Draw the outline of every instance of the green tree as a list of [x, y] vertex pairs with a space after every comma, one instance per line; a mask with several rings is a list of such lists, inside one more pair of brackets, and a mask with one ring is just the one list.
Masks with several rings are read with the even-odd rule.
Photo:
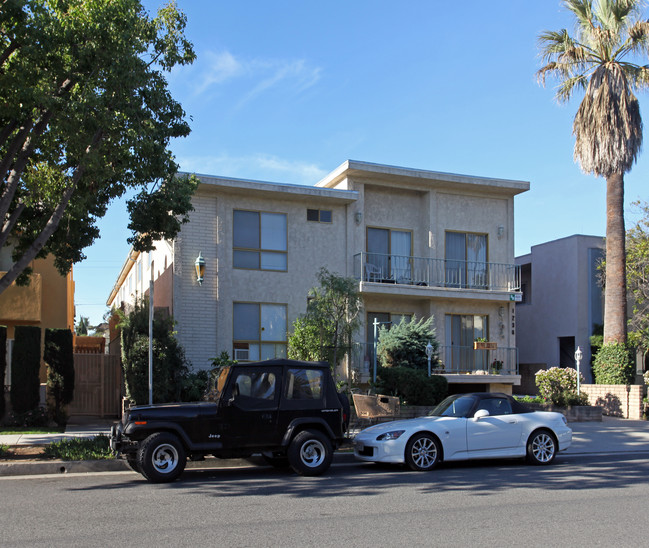
[[[119, 325], [121, 333], [122, 362], [126, 394], [129, 399], [137, 404], [146, 404], [149, 400], [148, 388], [149, 384], [149, 307], [148, 298], [136, 300], [133, 308], [128, 315], [118, 312], [122, 319]], [[190, 372], [183, 349], [173, 335], [173, 319], [156, 312], [153, 323], [153, 399], [155, 403], [175, 401], [180, 400], [184, 380]]]
[[87, 317], [81, 316], [80, 319], [79, 323], [76, 328], [75, 330], [75, 334], [83, 336], [88, 335], [88, 331], [90, 327], [89, 322], [89, 318]]
[[64, 407], [71, 402], [74, 394], [75, 378], [72, 332], [68, 329], [55, 329], [47, 328], [45, 332], [45, 337], [43, 359], [47, 366], [47, 389], [50, 402], [50, 413], [55, 422], [61, 426], [67, 423], [67, 415]]
[[11, 376], [12, 382], [11, 386], [10, 399], [13, 412], [17, 414], [27, 413], [38, 408], [40, 401], [40, 380], [39, 375], [41, 355], [41, 328], [36, 326], [15, 326], [14, 331], [14, 342], [11, 361]]
[[438, 344], [432, 324], [434, 320], [432, 316], [426, 319], [422, 318], [418, 320], [415, 315], [411, 320], [402, 317], [399, 323], [390, 327], [381, 326], [379, 331], [377, 355], [382, 367], [407, 367], [417, 369], [427, 369], [427, 357], [425, 349], [430, 341], [434, 353], [431, 362], [431, 367], [435, 367], [438, 361], [436, 355]]
[[567, 102], [577, 90], [584, 90], [585, 94], [573, 122], [573, 131], [575, 138], [574, 156], [584, 172], [606, 178], [606, 273], [604, 335], [604, 343], [616, 342], [625, 344], [627, 338], [624, 205], [624, 175], [633, 167], [642, 145], [642, 124], [638, 101], [632, 91], [646, 89], [649, 82], [649, 67], [645, 64], [649, 43], [649, 23], [641, 18], [642, 0], [565, 0], [561, 3], [575, 18], [575, 31], [573, 36], [567, 30], [545, 31], [538, 38], [544, 65], [537, 74], [543, 85], [547, 76], [555, 77], [559, 83], [556, 95], [559, 102]]
[[642, 348], [646, 351], [649, 350], [649, 203], [637, 201], [633, 205], [642, 211], [643, 217], [631, 228], [627, 232], [626, 246], [627, 252], [627, 282], [629, 294], [631, 301], [631, 314], [629, 320], [630, 333], [629, 338], [633, 345]]
[[154, 239], [174, 237], [191, 209], [191, 197], [196, 185], [196, 178], [176, 178], [177, 166], [168, 148], [171, 138], [185, 136], [190, 132], [182, 107], [169, 94], [165, 74], [177, 65], [191, 63], [195, 57], [192, 46], [184, 36], [186, 19], [173, 3], [160, 9], [155, 18], [148, 16], [139, 0], [2, 0], [0, 12], [0, 246], [11, 243], [14, 263], [0, 280], [0, 293], [14, 281], [28, 283], [31, 260], [53, 253], [57, 269], [65, 275], [74, 263], [85, 258], [82, 251], [98, 236], [96, 221], [104, 215], [110, 201], [130, 191], [136, 195], [129, 200], [131, 243], [138, 251], [149, 250]]
[[293, 332], [288, 337], [288, 356], [294, 359], [328, 361], [332, 367], [336, 367], [350, 349], [353, 334], [360, 326], [360, 313], [362, 306], [362, 300], [358, 291], [358, 282], [353, 278], [342, 277], [322, 267], [317, 276], [320, 285], [310, 290], [306, 314], [297, 319], [293, 325]]

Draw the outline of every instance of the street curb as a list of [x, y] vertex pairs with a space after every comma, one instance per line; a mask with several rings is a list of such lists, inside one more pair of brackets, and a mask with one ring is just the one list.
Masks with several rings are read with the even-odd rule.
[[[125, 459], [107, 459], [103, 460], [69, 461], [52, 461], [0, 463], [0, 477], [36, 475], [62, 475], [70, 473], [87, 473], [132, 471]], [[249, 458], [229, 459], [220, 459], [212, 457], [208, 457], [200, 461], [187, 461], [186, 470], [199, 469], [221, 469], [269, 466], [261, 456], [253, 456]], [[347, 452], [340, 453], [336, 452], [334, 456], [336, 460], [347, 460], [354, 455]]]

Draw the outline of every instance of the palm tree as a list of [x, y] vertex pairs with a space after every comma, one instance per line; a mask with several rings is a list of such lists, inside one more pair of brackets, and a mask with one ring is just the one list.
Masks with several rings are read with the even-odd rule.
[[635, 162], [642, 145], [642, 124], [638, 101], [632, 91], [646, 89], [649, 83], [649, 66], [633, 62], [649, 53], [649, 21], [640, 19], [643, 0], [564, 0], [561, 4], [575, 16], [574, 37], [564, 29], [557, 32], [545, 30], [538, 38], [544, 66], [536, 74], [543, 85], [548, 74], [559, 81], [556, 96], [559, 102], [567, 102], [577, 90], [584, 91], [585, 95], [574, 118], [573, 131], [575, 138], [574, 156], [583, 172], [606, 178], [606, 276], [604, 326], [604, 342], [626, 343], [627, 329], [624, 206], [624, 176]]

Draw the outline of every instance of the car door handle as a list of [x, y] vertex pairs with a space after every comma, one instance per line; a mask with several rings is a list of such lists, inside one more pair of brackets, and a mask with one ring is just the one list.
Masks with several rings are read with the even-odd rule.
[[511, 421], [506, 421], [510, 424], [515, 424], [518, 422], [515, 420], [509, 420]]

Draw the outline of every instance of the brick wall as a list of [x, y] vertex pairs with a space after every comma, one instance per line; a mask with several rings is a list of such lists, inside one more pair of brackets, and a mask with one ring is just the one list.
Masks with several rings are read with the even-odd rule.
[[584, 392], [588, 394], [590, 405], [595, 405], [602, 407], [604, 415], [619, 417], [630, 419], [638, 420], [642, 419], [644, 405], [643, 404], [643, 398], [644, 386], [640, 385], [610, 385], [584, 384], [580, 386]]

